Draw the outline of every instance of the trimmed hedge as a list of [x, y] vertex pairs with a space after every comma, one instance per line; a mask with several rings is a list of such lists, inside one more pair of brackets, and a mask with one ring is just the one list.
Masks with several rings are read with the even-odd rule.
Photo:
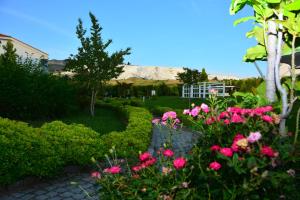
[[136, 156], [138, 153], [138, 151], [143, 151], [147, 149], [150, 143], [152, 130], [152, 125], [151, 121], [152, 119], [152, 115], [146, 109], [138, 107], [126, 106], [123, 108], [127, 114], [128, 112], [128, 125], [125, 131], [119, 132], [112, 132], [108, 134], [102, 136], [105, 145], [105, 149], [109, 149], [113, 146], [116, 146], [118, 151], [118, 155], [123, 156]]
[[79, 124], [74, 124], [68, 125], [58, 121], [44, 124], [41, 128], [34, 128], [29, 126], [25, 123], [2, 118], [0, 118], [0, 185], [8, 185], [27, 176], [48, 177], [54, 176], [60, 170], [65, 166], [69, 164], [82, 165], [86, 165], [90, 163], [91, 157], [99, 159], [104, 158], [105, 153], [107, 153], [114, 144], [122, 156], [136, 155], [138, 151], [142, 151], [146, 150], [150, 142], [150, 138], [152, 130], [151, 120], [152, 116], [146, 109], [129, 106], [119, 106], [108, 104], [103, 105], [104, 106], [116, 109], [128, 117], [128, 124], [126, 130], [121, 132], [112, 132], [105, 135], [101, 136], [96, 132], [91, 129]]

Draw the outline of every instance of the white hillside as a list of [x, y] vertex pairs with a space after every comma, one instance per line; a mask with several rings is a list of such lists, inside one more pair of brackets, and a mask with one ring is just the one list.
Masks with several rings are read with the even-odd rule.
[[[152, 80], [175, 80], [177, 76], [177, 74], [184, 71], [183, 68], [173, 68], [167, 67], [147, 66], [146, 66], [125, 65], [124, 70], [124, 72], [117, 78], [119, 79], [138, 78], [140, 78]], [[208, 74], [208, 77], [210, 80], [216, 77], [220, 80], [227, 79], [234, 79], [236, 80], [241, 78], [235, 76], [225, 75]]]

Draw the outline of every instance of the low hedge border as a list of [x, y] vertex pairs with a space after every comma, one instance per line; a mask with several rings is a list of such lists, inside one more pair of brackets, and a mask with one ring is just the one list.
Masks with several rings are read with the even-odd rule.
[[126, 130], [119, 132], [112, 132], [101, 136], [96, 132], [89, 128], [79, 124], [75, 124], [67, 125], [60, 121], [55, 121], [45, 124], [39, 128], [34, 128], [23, 122], [0, 118], [0, 185], [5, 186], [13, 183], [16, 181], [28, 176], [45, 177], [50, 177], [55, 176], [65, 165], [89, 165], [92, 157], [99, 159], [103, 158], [112, 146], [116, 146], [120, 156], [135, 156], [140, 151], [145, 151], [149, 146], [152, 129], [151, 121], [152, 117], [149, 111], [144, 108], [140, 108], [131, 106], [123, 106], [105, 103], [100, 105], [117, 110], [128, 118], [128, 124]]

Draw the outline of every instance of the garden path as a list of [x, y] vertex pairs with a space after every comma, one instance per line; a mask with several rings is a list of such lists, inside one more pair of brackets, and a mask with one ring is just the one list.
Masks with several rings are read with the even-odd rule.
[[185, 128], [176, 130], [172, 130], [172, 133], [171, 133], [169, 129], [164, 126], [160, 126], [154, 125], [153, 127], [153, 131], [151, 144], [148, 150], [151, 154], [155, 154], [159, 148], [163, 147], [164, 143], [167, 143], [170, 139], [169, 135], [172, 134], [172, 143], [173, 147], [172, 149], [175, 153], [176, 156], [182, 156], [188, 153], [196, 142], [197, 142], [197, 138], [199, 137], [199, 133], [196, 133], [186, 129]]
[[[95, 184], [95, 182], [88, 173], [84, 173], [60, 178], [56, 180], [50, 181], [36, 185], [31, 188], [5, 194], [0, 194], [0, 200], [74, 200], [78, 199], [82, 200], [87, 199], [98, 199], [97, 191], [100, 187]], [[181, 130], [173, 130], [172, 133], [173, 149], [177, 157], [185, 154], [190, 150], [197, 140], [198, 135], [190, 131], [183, 129]], [[170, 132], [167, 128], [163, 127], [153, 126], [153, 132], [151, 144], [148, 151], [153, 154], [168, 141], [169, 136]], [[83, 188], [88, 192], [91, 197], [88, 197], [83, 191], [83, 190], [76, 185], [71, 185], [70, 182], [76, 182]]]

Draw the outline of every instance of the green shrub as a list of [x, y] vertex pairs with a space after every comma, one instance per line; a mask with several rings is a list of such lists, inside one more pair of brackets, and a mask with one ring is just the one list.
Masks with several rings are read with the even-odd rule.
[[68, 125], [58, 121], [44, 124], [41, 128], [34, 128], [29, 126], [25, 123], [2, 118], [0, 118], [0, 185], [5, 185], [10, 184], [27, 176], [48, 177], [55, 175], [63, 166], [71, 164], [74, 165], [86, 165], [90, 163], [92, 157], [99, 159], [104, 158], [104, 154], [114, 145], [119, 147], [121, 156], [134, 156], [139, 150], [143, 151], [147, 149], [150, 142], [152, 127], [151, 121], [152, 115], [146, 109], [129, 106], [121, 106], [102, 102], [100, 106], [108, 107], [115, 110], [128, 117], [128, 124], [126, 130], [121, 132], [112, 132], [106, 135], [100, 136], [101, 135], [91, 129], [79, 124], [74, 124]]
[[9, 184], [25, 176], [31, 175], [40, 176], [48, 176], [53, 175], [61, 166], [62, 168], [63, 161], [59, 154], [56, 153], [55, 147], [50, 144], [44, 137], [42, 137], [43, 134], [40, 129], [36, 129], [28, 126], [26, 123], [18, 122], [6, 119], [0, 118], [0, 144], [1, 148], [0, 155], [0, 185]]
[[60, 77], [45, 73], [39, 70], [32, 70], [39, 67], [39, 65], [29, 61], [26, 63], [0, 63], [0, 116], [15, 119], [35, 119], [61, 117], [73, 111], [77, 106], [75, 95], [76, 93], [76, 88], [71, 84], [69, 79], [67, 78]]
[[128, 125], [125, 131], [121, 132], [112, 132], [102, 137], [105, 145], [105, 149], [109, 149], [113, 146], [118, 147], [120, 156], [131, 156], [136, 155], [138, 151], [143, 151], [147, 149], [151, 139], [152, 126], [151, 122], [152, 116], [145, 108], [141, 108], [129, 106], [125, 106], [124, 109], [127, 114], [128, 112]]
[[64, 164], [74, 164], [83, 165], [89, 163], [91, 157], [99, 158], [102, 156], [103, 148], [102, 142], [99, 134], [91, 129], [80, 124], [74, 124], [68, 125], [60, 121], [55, 121], [53, 122], [44, 124], [41, 129], [44, 134], [44, 138], [55, 148], [57, 154], [63, 158]]

